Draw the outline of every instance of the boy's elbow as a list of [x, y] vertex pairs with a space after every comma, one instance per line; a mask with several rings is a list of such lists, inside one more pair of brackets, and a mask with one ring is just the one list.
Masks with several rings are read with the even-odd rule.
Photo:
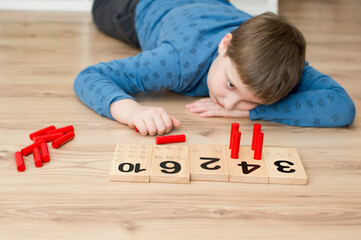
[[73, 89], [76, 94], [79, 98], [80, 97], [81, 91], [84, 87], [85, 84], [86, 86], [87, 78], [91, 77], [89, 76], [92, 66], [89, 66], [81, 71], [75, 78], [73, 84]]
[[349, 125], [352, 124], [355, 118], [356, 114], [356, 109], [354, 104], [352, 100], [347, 94], [344, 90], [343, 94], [343, 98], [342, 104], [339, 105], [337, 110], [336, 113], [332, 114], [331, 117], [331, 121], [335, 123], [337, 128], [338, 127], [344, 127]]
[[347, 104], [349, 105], [345, 107], [342, 112], [343, 116], [343, 119], [341, 127], [347, 126], [352, 124], [355, 118], [356, 114], [356, 110], [354, 105], [352, 101], [351, 100], [351, 104]]

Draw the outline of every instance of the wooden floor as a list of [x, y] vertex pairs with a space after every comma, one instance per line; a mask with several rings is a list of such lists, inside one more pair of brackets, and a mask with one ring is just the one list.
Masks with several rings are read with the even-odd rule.
[[[315, 68], [331, 76], [344, 86], [356, 104], [357, 116], [353, 124], [345, 128], [301, 128], [266, 122], [262, 122], [265, 135], [265, 146], [296, 147], [299, 151], [309, 178], [309, 184], [305, 186], [223, 183], [215, 182], [192, 182], [188, 184], [126, 183], [108, 182], [108, 174], [113, 153], [117, 143], [154, 144], [154, 137], [144, 137], [126, 127], [99, 116], [84, 106], [76, 97], [72, 88], [73, 81], [78, 72], [88, 65], [136, 54], [137, 50], [101, 34], [95, 28], [88, 13], [4, 12], [0, 12], [0, 239], [213, 239], [361, 239], [361, 122], [359, 109], [361, 102], [361, 3], [357, 0], [310, 1], [280, 0], [280, 13], [288, 18], [303, 31], [308, 43], [307, 58]], [[172, 133], [187, 135], [187, 143], [228, 143], [230, 124], [235, 121], [241, 122], [242, 145], [250, 145], [252, 122], [247, 119], [227, 119], [219, 118], [203, 119], [186, 111], [184, 105], [194, 99], [169, 93], [157, 95], [142, 95], [138, 98], [146, 104], [161, 106], [182, 121], [182, 127]], [[26, 172], [17, 173], [13, 153], [30, 144], [29, 133], [51, 124], [59, 127], [74, 124], [76, 139], [56, 150], [50, 148], [51, 162], [40, 168], [35, 168], [32, 157], [25, 158]]]

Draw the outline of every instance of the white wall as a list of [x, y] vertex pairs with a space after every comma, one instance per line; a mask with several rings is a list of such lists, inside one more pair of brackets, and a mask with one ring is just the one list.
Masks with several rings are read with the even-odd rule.
[[[55, 11], [90, 11], [92, 3], [92, 0], [0, 0], [0, 10], [32, 10]], [[240, 9], [253, 15], [257, 15], [264, 12], [269, 11], [276, 13], [278, 12], [278, 0], [230, 0], [231, 3]]]
[[278, 0], [230, 0], [231, 3], [238, 8], [252, 15], [257, 15], [269, 11], [278, 14]]
[[92, 0], [0, 0], [0, 10], [30, 10], [51, 11], [90, 11], [92, 3]]

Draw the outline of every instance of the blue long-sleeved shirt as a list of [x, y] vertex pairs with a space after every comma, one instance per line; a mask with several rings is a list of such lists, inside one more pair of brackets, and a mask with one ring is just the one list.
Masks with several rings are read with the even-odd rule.
[[[222, 38], [252, 16], [237, 9], [230, 4], [220, 0], [156, 0], [140, 0], [136, 9], [135, 25], [142, 50], [138, 55], [122, 59], [118, 59], [105, 63], [101, 63], [88, 67], [79, 73], [74, 82], [74, 90], [82, 102], [99, 114], [112, 119], [109, 107], [112, 102], [127, 98], [134, 99], [131, 95], [141, 92], [157, 91], [164, 89], [191, 96], [208, 96], [207, 75], [211, 64], [217, 55], [217, 47]], [[303, 126], [335, 127], [349, 125], [355, 117], [355, 108], [352, 101], [344, 89], [330, 77], [318, 72], [307, 64], [304, 68], [301, 81], [289, 95], [276, 103], [269, 105], [261, 105], [250, 111], [250, 120], [258, 119], [272, 121], [290, 125]]]

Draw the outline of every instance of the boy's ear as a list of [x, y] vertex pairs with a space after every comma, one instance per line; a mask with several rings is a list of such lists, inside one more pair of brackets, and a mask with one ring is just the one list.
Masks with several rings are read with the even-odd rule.
[[233, 34], [229, 33], [225, 35], [220, 42], [218, 46], [218, 51], [219, 55], [224, 55], [226, 53], [227, 49], [230, 45], [231, 39], [232, 39], [232, 35]]

